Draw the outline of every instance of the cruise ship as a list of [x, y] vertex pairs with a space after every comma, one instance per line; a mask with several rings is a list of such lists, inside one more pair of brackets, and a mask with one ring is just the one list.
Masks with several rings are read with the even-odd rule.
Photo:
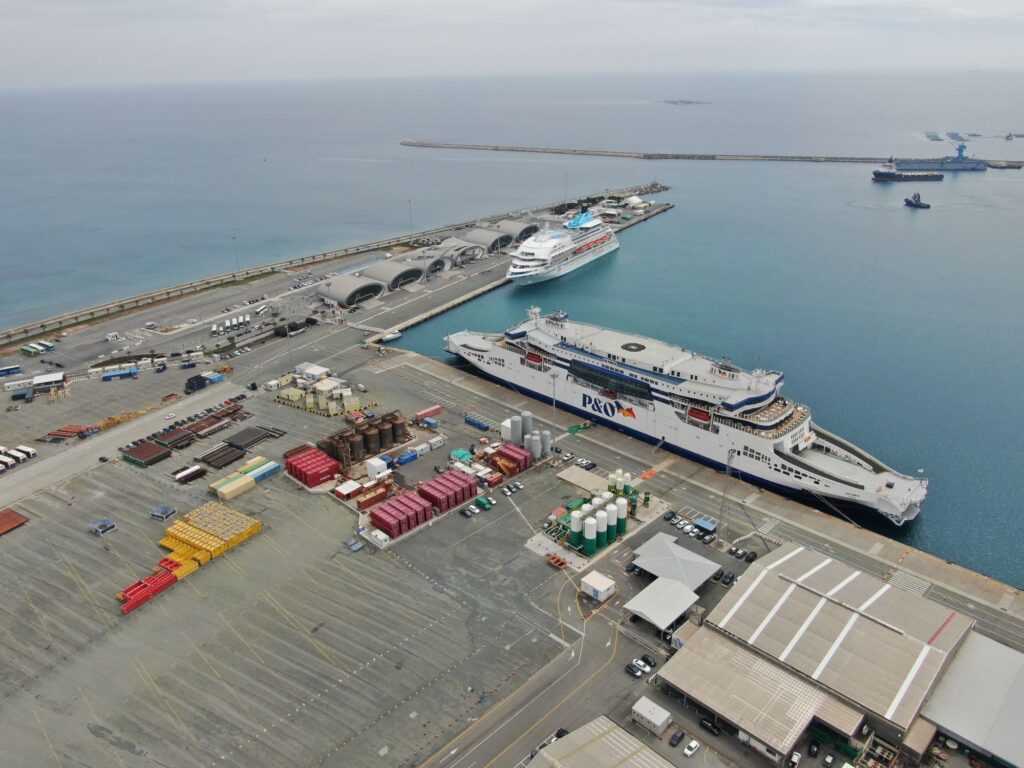
[[724, 360], [715, 360], [672, 344], [571, 320], [563, 311], [544, 315], [534, 306], [525, 321], [500, 334], [463, 331], [446, 336], [447, 351], [463, 359], [485, 376], [548, 404], [554, 400], [561, 408], [758, 485], [813, 504], [834, 509], [867, 508], [899, 526], [917, 516], [927, 491], [927, 479], [900, 474], [858, 447], [814, 424], [808, 407], [788, 400], [780, 394], [784, 375], [778, 371], [755, 370], [747, 372]]
[[617, 238], [611, 227], [595, 217], [588, 211], [582, 211], [571, 219], [564, 227], [554, 230], [542, 230], [524, 241], [517, 250], [507, 272], [507, 276], [513, 283], [524, 285], [541, 282], [562, 276], [618, 249], [619, 245]]
[[942, 158], [926, 159], [895, 159], [891, 162], [897, 171], [987, 171], [988, 164], [986, 160], [966, 157], [965, 152], [967, 148], [966, 144], [961, 141], [956, 148], [958, 153], [954, 156], [947, 156]]

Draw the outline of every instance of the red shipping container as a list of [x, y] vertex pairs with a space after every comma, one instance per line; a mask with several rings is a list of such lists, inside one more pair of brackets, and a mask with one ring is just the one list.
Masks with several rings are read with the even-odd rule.
[[442, 405], [435, 405], [416, 412], [414, 415], [415, 420], [419, 421], [425, 418], [434, 417], [440, 415], [443, 411]]

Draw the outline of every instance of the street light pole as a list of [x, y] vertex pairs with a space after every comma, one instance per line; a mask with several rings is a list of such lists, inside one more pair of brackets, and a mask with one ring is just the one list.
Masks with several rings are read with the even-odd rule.
[[240, 271], [239, 259], [236, 240], [236, 236], [232, 236], [231, 239], [235, 258], [236, 262], [236, 272]]

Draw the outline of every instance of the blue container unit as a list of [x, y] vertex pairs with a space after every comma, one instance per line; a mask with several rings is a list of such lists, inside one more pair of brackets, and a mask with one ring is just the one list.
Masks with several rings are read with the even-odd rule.
[[474, 417], [467, 415], [465, 418], [465, 423], [469, 425], [484, 431], [488, 431], [490, 429], [489, 425], [478, 419]]
[[388, 468], [392, 467], [394, 463], [394, 458], [389, 454], [381, 454], [378, 458], [384, 462]]
[[272, 477], [281, 472], [282, 467], [279, 463], [273, 462], [268, 462], [249, 474], [257, 484]]
[[180, 366], [181, 369], [191, 369], [197, 367], [195, 362], [188, 361], [186, 362], [182, 362]]
[[439, 425], [437, 419], [431, 417], [427, 417], [422, 420], [422, 423], [425, 427], [433, 429], [437, 429]]
[[203, 374], [206, 379], [211, 383], [219, 383], [224, 381], [224, 374], [213, 372]]
[[397, 457], [396, 462], [397, 465], [402, 466], [411, 462], [418, 458], [418, 454], [414, 451], [409, 451]]
[[102, 374], [102, 381], [108, 381], [126, 379], [130, 378], [134, 379], [138, 378], [138, 369], [134, 367], [112, 371], [107, 371]]

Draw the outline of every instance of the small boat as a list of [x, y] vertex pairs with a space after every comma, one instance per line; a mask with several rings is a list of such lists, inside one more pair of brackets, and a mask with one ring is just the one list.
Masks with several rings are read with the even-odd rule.
[[386, 342], [393, 341], [399, 339], [402, 335], [398, 329], [394, 329], [383, 335], [380, 339], [381, 342]]
[[930, 204], [921, 201], [920, 194], [915, 192], [910, 198], [905, 198], [904, 202], [907, 207], [922, 209], [930, 209]]

